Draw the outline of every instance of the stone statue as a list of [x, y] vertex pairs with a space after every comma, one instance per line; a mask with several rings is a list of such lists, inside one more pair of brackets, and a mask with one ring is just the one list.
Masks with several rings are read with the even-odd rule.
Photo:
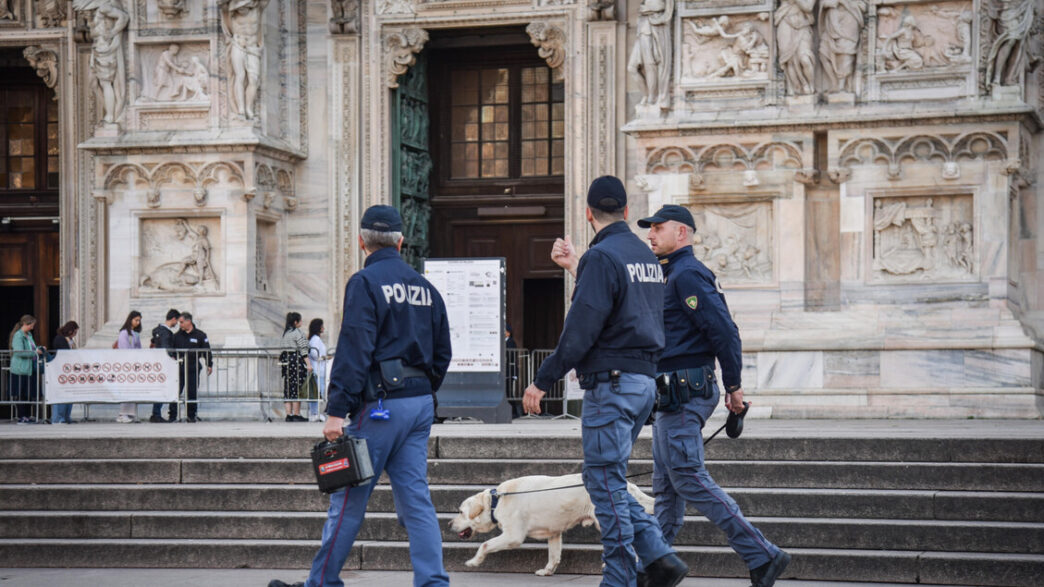
[[107, 124], [115, 124], [116, 119], [121, 115], [126, 97], [126, 74], [124, 50], [122, 36], [129, 22], [129, 15], [122, 7], [119, 0], [73, 0], [73, 10], [90, 12], [89, 29], [93, 44], [89, 65], [92, 82], [102, 110], [102, 121]]
[[17, 20], [17, 16], [15, 14], [12, 9], [12, 0], [0, 0], [0, 20], [10, 20], [12, 21]]
[[[731, 39], [732, 43], [725, 47], [718, 55], [721, 66], [705, 75], [708, 77], [748, 77], [754, 74], [767, 72], [769, 49], [763, 37], [751, 21], [744, 22], [736, 33], [729, 33], [724, 29], [730, 23], [729, 16], [723, 15], [706, 23], [696, 20], [685, 21], [699, 44], [705, 38], [720, 37], [727, 40]], [[701, 72], [694, 71], [695, 65], [690, 64], [690, 72], [695, 76], [702, 76]]]
[[814, 56], [812, 44], [812, 27], [814, 23], [813, 10], [816, 0], [780, 0], [780, 4], [776, 12], [774, 21], [777, 28], [777, 41], [780, 67], [784, 70], [788, 95], [807, 95], [813, 93], [814, 67]]
[[[182, 238], [187, 235], [192, 235], [194, 239], [191, 255], [181, 261], [182, 266], [177, 276], [184, 284], [193, 285], [210, 280], [217, 280], [211, 265], [211, 245], [208, 238], [208, 228], [204, 225], [199, 226], [194, 230], [188, 225], [187, 221], [181, 220], [182, 234]], [[194, 269], [196, 276], [184, 276], [189, 269]]]
[[819, 11], [820, 33], [819, 54], [829, 92], [853, 92], [852, 79], [855, 68], [855, 63], [862, 31], [868, 6], [866, 0], [822, 0]]
[[615, 20], [615, 0], [588, 0], [587, 5], [587, 20], [592, 21], [608, 21]]
[[332, 17], [330, 21], [330, 32], [336, 34], [358, 34], [359, 30], [359, 18], [360, 0], [331, 0], [331, 7]]
[[638, 79], [643, 96], [640, 105], [657, 105], [663, 110], [670, 109], [670, 80], [673, 50], [671, 39], [671, 26], [674, 10], [674, 0], [641, 0], [637, 25], [637, 35], [628, 64], [628, 71]]
[[62, 21], [66, 19], [65, 4], [67, 3], [62, 0], [39, 0], [36, 7], [36, 12], [38, 19], [39, 27], [46, 28], [57, 27], [62, 26]]
[[926, 62], [917, 49], [928, 46], [934, 43], [933, 39], [922, 32], [917, 25], [916, 19], [911, 15], [902, 17], [899, 27], [892, 34], [881, 37], [882, 45], [879, 54], [879, 69], [891, 71], [921, 70]]
[[37, 74], [44, 82], [46, 86], [55, 90], [55, 95], [53, 99], [57, 101], [58, 65], [58, 57], [55, 51], [37, 46], [28, 46], [23, 51], [23, 55], [30, 64], [35, 70]]
[[254, 105], [259, 90], [263, 44], [262, 33], [263, 29], [262, 14], [269, 0], [220, 0], [222, 30], [229, 38], [227, 56], [232, 74], [230, 79], [231, 91], [231, 107], [233, 112], [247, 120], [255, 118]]
[[932, 5], [931, 11], [934, 15], [954, 21], [956, 44], [949, 45], [946, 50], [947, 61], [958, 64], [971, 63], [972, 27], [974, 16], [972, 10], [949, 10]]
[[185, 0], [158, 0], [157, 5], [160, 11], [168, 18], [178, 18], [186, 11]]
[[1035, 5], [1033, 0], [999, 0], [995, 3], [991, 2], [987, 3], [988, 14], [994, 20], [997, 35], [990, 49], [987, 68], [987, 83], [991, 85], [1017, 85], [1027, 64], [1027, 42], [1035, 17]]

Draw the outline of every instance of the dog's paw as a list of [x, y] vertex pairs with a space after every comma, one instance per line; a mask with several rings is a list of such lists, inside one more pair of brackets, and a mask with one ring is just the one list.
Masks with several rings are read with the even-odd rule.
[[470, 567], [475, 567], [479, 566], [482, 562], [482, 560], [481, 560], [476, 557], [465, 562], [465, 566]]
[[535, 571], [536, 576], [551, 576], [555, 573], [553, 572], [555, 571], [544, 568], [539, 570]]

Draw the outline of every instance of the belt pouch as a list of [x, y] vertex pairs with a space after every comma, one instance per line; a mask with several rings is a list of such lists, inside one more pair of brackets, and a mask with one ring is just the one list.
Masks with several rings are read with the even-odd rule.
[[687, 392], [690, 398], [694, 399], [698, 398], [706, 400], [711, 398], [713, 394], [713, 390], [711, 384], [713, 380], [713, 370], [705, 367], [688, 369], [685, 371], [687, 382]]

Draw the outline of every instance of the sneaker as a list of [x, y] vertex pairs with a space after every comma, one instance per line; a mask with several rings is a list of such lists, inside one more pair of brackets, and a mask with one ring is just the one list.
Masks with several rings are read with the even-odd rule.
[[134, 421], [134, 417], [130, 415], [126, 414], [120, 414], [116, 419], [116, 423], [131, 423]]
[[750, 576], [753, 587], [772, 587], [791, 561], [791, 555], [781, 550], [770, 562], [750, 570]]
[[18, 419], [17, 424], [18, 425], [26, 425], [31, 423], [28, 417], [22, 417]]
[[152, 415], [149, 419], [150, 423], [166, 423], [167, 421], [161, 416], [156, 415]]
[[638, 583], [643, 585], [656, 586], [673, 587], [677, 585], [685, 578], [689, 570], [688, 566], [674, 553], [670, 553], [654, 561], [644, 569], [644, 583]]
[[295, 421], [293, 417], [293, 415], [287, 414], [285, 418], [285, 421], [288, 422], [293, 422]]
[[304, 583], [302, 582], [298, 582], [290, 584], [279, 580], [271, 580], [267, 587], [303, 587]]
[[308, 422], [308, 419], [298, 414], [293, 416], [294, 417], [294, 421], [299, 422]]
[[200, 421], [201, 419], [197, 417], [193, 416], [194, 417], [188, 417], [185, 422], [192, 423], [196, 423]]
[[52, 424], [55, 425], [66, 425], [70, 423], [68, 422], [63, 420], [59, 420], [57, 421], [53, 421]]

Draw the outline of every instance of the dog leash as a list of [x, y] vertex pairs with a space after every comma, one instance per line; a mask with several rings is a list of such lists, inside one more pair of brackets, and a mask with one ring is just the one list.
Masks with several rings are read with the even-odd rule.
[[[491, 490], [494, 505], [491, 507], [496, 508], [495, 503], [502, 497], [512, 495], [526, 494], [551, 491], [556, 490], [572, 488], [584, 487], [583, 483], [579, 484], [532, 490], [502, 493], [498, 493], [495, 488]], [[704, 447], [715, 438], [718, 434], [724, 430], [727, 425], [727, 423], [720, 427], [709, 437], [703, 440]], [[652, 474], [654, 471], [648, 471], [630, 474], [625, 476], [626, 479]]]

